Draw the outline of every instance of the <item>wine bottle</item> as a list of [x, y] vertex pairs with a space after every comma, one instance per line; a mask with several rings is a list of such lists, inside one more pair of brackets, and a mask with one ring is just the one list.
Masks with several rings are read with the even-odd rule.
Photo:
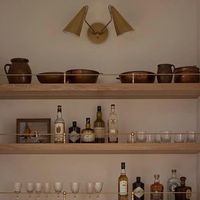
[[97, 117], [95, 121], [94, 122], [94, 126], [95, 138], [95, 142], [98, 143], [105, 143], [105, 123], [102, 118], [102, 115], [101, 106], [98, 106], [97, 109]]

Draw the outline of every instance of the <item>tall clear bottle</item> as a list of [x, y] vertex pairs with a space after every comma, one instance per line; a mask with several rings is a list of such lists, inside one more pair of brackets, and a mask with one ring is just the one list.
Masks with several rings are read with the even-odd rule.
[[54, 142], [57, 143], [64, 143], [65, 139], [64, 137], [65, 133], [64, 135], [65, 131], [65, 123], [62, 117], [62, 107], [63, 106], [59, 105], [57, 107], [57, 117], [54, 123], [54, 129], [55, 127], [54, 136]]
[[115, 104], [112, 104], [111, 107], [111, 109], [108, 120], [108, 142], [111, 143], [118, 143], [118, 118], [117, 114], [115, 110]]
[[121, 165], [121, 173], [118, 179], [118, 200], [128, 200], [128, 178], [126, 174], [125, 166], [125, 162], [122, 162]]
[[94, 126], [95, 138], [95, 142], [98, 143], [105, 143], [105, 123], [102, 118], [102, 115], [101, 106], [98, 106], [97, 109], [97, 117], [95, 121], [94, 122]]
[[159, 176], [161, 175], [158, 174], [154, 175], [155, 180], [154, 181], [154, 182], [150, 187], [151, 194], [150, 197], [151, 200], [163, 200], [163, 194], [164, 188], [162, 184], [161, 185], [159, 178], [161, 177]]
[[176, 169], [172, 169], [172, 176], [168, 179], [167, 186], [168, 192], [170, 192], [168, 195], [168, 200], [175, 200], [175, 194], [172, 192], [175, 192], [175, 188], [179, 186], [180, 186], [180, 179], [177, 178], [176, 173]]

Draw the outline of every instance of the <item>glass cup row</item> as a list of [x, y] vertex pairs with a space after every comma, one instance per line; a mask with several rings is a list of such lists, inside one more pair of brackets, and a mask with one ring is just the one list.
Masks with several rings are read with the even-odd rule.
[[198, 143], [199, 139], [199, 134], [196, 133], [192, 131], [187, 133], [171, 133], [167, 131], [160, 133], [154, 133], [156, 134], [151, 133], [147, 133], [143, 131], [139, 131], [137, 132], [133, 132], [130, 134], [128, 136], [127, 142], [130, 143], [186, 143]]

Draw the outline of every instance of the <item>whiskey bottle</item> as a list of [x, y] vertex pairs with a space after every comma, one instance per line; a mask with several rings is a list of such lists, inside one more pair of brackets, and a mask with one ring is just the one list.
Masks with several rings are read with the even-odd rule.
[[189, 200], [191, 199], [192, 189], [191, 187], [187, 186], [185, 186], [186, 177], [180, 177], [181, 185], [175, 188], [175, 200]]
[[105, 123], [102, 119], [102, 115], [101, 106], [98, 106], [97, 109], [97, 117], [95, 121], [94, 122], [94, 126], [95, 138], [95, 142], [98, 143], [105, 143]]
[[125, 162], [122, 162], [121, 165], [121, 173], [118, 179], [118, 200], [128, 200], [128, 178], [126, 174], [125, 167]]
[[160, 179], [160, 175], [157, 174], [155, 175], [154, 176], [155, 179], [154, 182], [150, 187], [151, 194], [150, 196], [151, 198], [149, 199], [154, 200], [163, 200], [163, 194], [164, 188], [162, 184], [160, 184], [159, 177]]
[[69, 140], [69, 143], [80, 143], [80, 129], [81, 128], [77, 127], [77, 122], [75, 121], [72, 122], [72, 127], [69, 128], [69, 136], [68, 134], [69, 138], [68, 136]]
[[95, 141], [95, 135], [94, 131], [91, 127], [90, 122], [90, 118], [86, 118], [86, 124], [85, 129], [82, 130], [81, 137], [81, 142], [84, 143], [94, 143]]
[[23, 135], [24, 141], [22, 142], [27, 143], [32, 143], [32, 137], [31, 136], [32, 132], [29, 126], [28, 122], [25, 122], [24, 134]]
[[133, 199], [136, 200], [144, 200], [144, 183], [141, 182], [141, 177], [136, 177], [136, 183], [135, 181], [132, 185]]
[[115, 109], [115, 104], [112, 104], [111, 107], [111, 109], [108, 120], [108, 142], [111, 143], [118, 143], [118, 119]]
[[168, 195], [168, 200], [175, 200], [175, 193], [174, 195], [175, 189], [176, 187], [180, 186], [180, 181], [176, 176], [176, 169], [172, 169], [172, 175], [170, 179], [169, 177], [167, 184], [168, 192], [170, 192]]
[[57, 110], [57, 117], [54, 123], [55, 130], [54, 135], [54, 142], [57, 143], [63, 143], [64, 141], [65, 125], [65, 123], [62, 117], [62, 106], [60, 105], [58, 105]]

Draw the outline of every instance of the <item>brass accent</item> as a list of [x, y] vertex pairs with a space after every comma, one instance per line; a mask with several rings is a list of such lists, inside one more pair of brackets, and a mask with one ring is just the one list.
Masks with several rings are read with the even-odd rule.
[[102, 43], [106, 41], [108, 37], [108, 31], [107, 27], [105, 30], [104, 27], [105, 29], [105, 25], [101, 23], [95, 23], [91, 25], [92, 29], [90, 28], [89, 28], [87, 33], [88, 35], [89, 40], [93, 42], [94, 43], [98, 44]]
[[70, 32], [75, 34], [79, 36], [80, 36], [81, 31], [82, 29], [83, 23], [85, 20], [88, 9], [88, 6], [84, 6], [77, 14], [70, 22], [63, 30], [65, 32]]
[[134, 31], [134, 30], [123, 17], [119, 12], [119, 11], [112, 6], [110, 4], [109, 9], [110, 13], [112, 17], [114, 24], [117, 35], [120, 35], [126, 32], [133, 31]]

